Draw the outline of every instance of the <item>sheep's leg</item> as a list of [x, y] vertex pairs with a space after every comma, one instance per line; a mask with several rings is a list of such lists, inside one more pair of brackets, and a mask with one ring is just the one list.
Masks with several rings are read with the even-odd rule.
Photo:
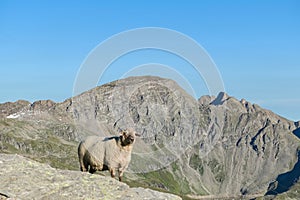
[[121, 183], [123, 175], [123, 174], [128, 167], [128, 163], [129, 164], [128, 162], [125, 166], [121, 167], [118, 169], [119, 175], [119, 180]]
[[119, 179], [119, 181], [122, 182], [122, 176], [120, 174]]
[[82, 172], [86, 172], [88, 170], [82, 165], [81, 164], [80, 169]]
[[119, 170], [119, 181], [122, 182], [122, 178], [124, 171], [123, 170]]
[[78, 155], [80, 166], [80, 170], [84, 172], [86, 172], [88, 169], [88, 165], [86, 161], [86, 158], [84, 157], [88, 156], [86, 154], [86, 150], [83, 143], [81, 142], [78, 147]]
[[82, 172], [86, 172], [88, 170], [84, 167], [83, 163], [80, 162], [80, 169]]
[[115, 176], [115, 170], [112, 168], [110, 168], [111, 177], [114, 178]]
[[123, 171], [120, 171], [119, 169], [119, 181], [122, 182]]
[[81, 157], [79, 161], [80, 163], [80, 170], [83, 172], [87, 172], [88, 166], [89, 165], [85, 162], [84, 161]]

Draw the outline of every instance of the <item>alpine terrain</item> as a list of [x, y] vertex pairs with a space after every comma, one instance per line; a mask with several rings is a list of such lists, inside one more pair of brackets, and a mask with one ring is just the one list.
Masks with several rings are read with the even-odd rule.
[[[57, 172], [51, 170], [63, 170], [70, 175], [70, 181], [76, 181], [76, 177], [83, 177], [80, 172], [71, 172], [66, 170], [79, 171], [79, 164], [77, 154], [78, 143], [89, 135], [109, 136], [118, 134], [118, 129], [132, 127], [142, 136], [137, 139], [134, 147], [131, 162], [128, 169], [124, 174], [125, 181], [131, 188], [143, 187], [179, 195], [184, 198], [189, 199], [211, 198], [215, 199], [266, 198], [299, 198], [297, 181], [299, 177], [300, 123], [288, 120], [243, 99], [239, 100], [222, 92], [216, 97], [212, 96], [204, 96], [197, 100], [192, 97], [181, 88], [174, 81], [157, 77], [146, 76], [142, 77], [132, 77], [112, 82], [95, 88], [59, 103], [48, 100], [43, 100], [32, 103], [22, 100], [0, 104], [0, 153], [9, 154], [18, 154], [17, 158], [26, 163], [30, 159], [43, 163], [49, 164], [49, 179]], [[7, 190], [13, 197], [18, 196], [18, 189], [12, 190], [6, 185], [0, 184], [0, 193], [4, 194]], [[1, 176], [5, 176], [5, 169], [10, 165], [4, 165], [8, 157], [2, 154], [5, 159], [0, 164], [2, 169]], [[83, 185], [96, 175], [86, 176]], [[101, 173], [107, 179], [112, 180], [105, 172]], [[56, 189], [63, 190], [64, 185], [58, 185]], [[23, 169], [25, 174], [30, 172], [28, 167]], [[165, 198], [178, 198], [171, 195]], [[128, 186], [121, 186], [129, 191]], [[16, 167], [15, 172], [21, 173]], [[88, 187], [85, 195], [89, 194]]]

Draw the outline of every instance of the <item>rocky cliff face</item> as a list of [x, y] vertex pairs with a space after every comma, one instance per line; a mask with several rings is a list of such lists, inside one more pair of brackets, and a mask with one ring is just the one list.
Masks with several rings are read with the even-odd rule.
[[251, 197], [264, 195], [267, 191], [269, 186], [279, 175], [292, 170], [297, 160], [297, 155], [300, 145], [299, 139], [295, 135], [299, 129], [299, 124], [290, 121], [245, 100], [238, 100], [221, 92], [217, 97], [205, 96], [197, 100], [191, 97], [173, 81], [156, 77], [132, 77], [107, 84], [96, 88], [60, 103], [55, 103], [51, 101], [39, 101], [32, 104], [21, 102], [0, 105], [0, 127], [1, 132], [0, 137], [1, 151], [6, 153], [17, 152], [33, 158], [39, 161], [46, 162], [56, 167], [74, 169], [78, 168], [76, 152], [77, 143], [88, 135], [97, 134], [102, 136], [116, 134], [118, 128], [134, 127], [142, 136], [136, 143], [128, 173], [125, 173], [126, 180], [131, 186], [140, 185], [168, 191], [179, 194], [185, 194], [195, 198], [200, 195], [209, 195], [217, 198], [247, 196]]
[[[278, 116], [270, 111], [263, 109], [244, 100], [239, 101], [221, 92], [218, 97], [209, 104], [202, 104], [214, 112], [211, 119], [218, 128], [215, 132], [220, 136], [214, 148], [205, 156], [198, 161], [203, 163], [203, 168], [208, 170], [204, 170], [200, 179], [212, 182], [205, 187], [211, 192], [214, 193], [237, 194], [235, 195], [259, 194], [267, 190], [270, 180], [276, 179], [277, 175], [291, 170], [297, 161], [297, 153], [299, 146], [299, 140], [292, 132], [295, 128], [294, 123]], [[194, 149], [195, 155], [197, 155], [197, 149]]]

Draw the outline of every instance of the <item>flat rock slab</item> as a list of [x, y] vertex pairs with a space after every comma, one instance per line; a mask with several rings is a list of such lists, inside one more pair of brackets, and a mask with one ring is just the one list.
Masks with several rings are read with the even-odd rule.
[[174, 195], [143, 188], [131, 188], [127, 185], [109, 177], [105, 177], [77, 171], [61, 170], [53, 168], [48, 165], [40, 163], [18, 155], [6, 154], [0, 154], [0, 199], [27, 199], [108, 199], [120, 199], [124, 200], [139, 199], [155, 199], [159, 200], [178, 199], [182, 199], [179, 197]]

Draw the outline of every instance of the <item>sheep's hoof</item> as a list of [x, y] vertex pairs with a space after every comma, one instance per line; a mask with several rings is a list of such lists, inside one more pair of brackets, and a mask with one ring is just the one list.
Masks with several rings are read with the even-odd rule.
[[119, 181], [122, 182], [122, 177], [119, 177]]
[[96, 172], [96, 170], [92, 168], [89, 170], [89, 174], [90, 173], [92, 174]]
[[87, 169], [86, 168], [82, 168], [81, 166], [80, 170], [83, 172], [87, 172]]

